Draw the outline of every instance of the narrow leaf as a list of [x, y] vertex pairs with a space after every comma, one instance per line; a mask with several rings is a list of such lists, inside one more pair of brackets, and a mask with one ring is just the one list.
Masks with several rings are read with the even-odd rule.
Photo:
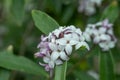
[[4, 0], [4, 10], [7, 15], [5, 16], [9, 15], [12, 2], [12, 0]]
[[32, 12], [32, 16], [35, 23], [36, 27], [44, 33], [47, 34], [55, 29], [59, 27], [59, 24], [53, 19], [45, 13], [37, 10], [33, 10]]
[[66, 74], [67, 64], [67, 60], [65, 63], [59, 66], [56, 66], [55, 71], [55, 76], [54, 80], [66, 80]]
[[55, 8], [56, 13], [59, 14], [61, 13], [62, 9], [62, 1], [60, 0], [52, 0], [54, 3], [53, 7], [54, 6], [56, 6], [52, 8]]
[[76, 79], [77, 80], [95, 80], [93, 77], [86, 73], [82, 71], [78, 71], [80, 72], [77, 71], [75, 72], [74, 72]]
[[9, 80], [10, 74], [10, 72], [6, 70], [2, 69], [0, 69], [0, 80]]
[[61, 21], [63, 24], [67, 24], [69, 21], [69, 19], [70, 21], [74, 13], [75, 9], [76, 8], [72, 5], [71, 5], [66, 8], [65, 9], [64, 13], [62, 14]]
[[13, 19], [18, 25], [22, 25], [23, 21], [25, 16], [24, 17], [25, 13], [25, 6], [24, 8], [25, 4], [25, 0], [12, 0], [11, 10], [11, 14]]
[[30, 60], [22, 56], [16, 56], [11, 53], [7, 51], [2, 51], [4, 52], [0, 52], [0, 67], [7, 68], [5, 69], [15, 70], [23, 72], [32, 74], [39, 75], [47, 76], [47, 73], [40, 67], [36, 64]]
[[100, 57], [100, 61], [99, 59], [100, 63], [99, 61], [100, 65], [100, 79], [98, 80], [115, 80], [114, 70], [114, 66], [113, 57], [111, 52], [105, 52], [103, 53], [99, 53]]
[[117, 1], [113, 1], [104, 11], [102, 15], [101, 20], [108, 18], [112, 24], [113, 22], [114, 24], [114, 21], [118, 18], [119, 14], [119, 10], [118, 6]]

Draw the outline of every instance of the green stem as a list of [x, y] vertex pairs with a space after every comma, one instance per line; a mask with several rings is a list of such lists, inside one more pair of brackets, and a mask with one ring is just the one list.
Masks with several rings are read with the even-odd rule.
[[58, 66], [56, 66], [55, 71], [55, 76], [54, 80], [66, 80], [66, 74], [67, 66], [67, 62], [67, 61], [63, 63], [65, 64]]
[[114, 60], [111, 52], [109, 51], [110, 52], [105, 52], [99, 53], [100, 57], [100, 80], [115, 80], [114, 67]]

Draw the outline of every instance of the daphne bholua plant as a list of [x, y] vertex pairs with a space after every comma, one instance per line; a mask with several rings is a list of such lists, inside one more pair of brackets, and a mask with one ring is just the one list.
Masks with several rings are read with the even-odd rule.
[[81, 30], [80, 29], [75, 27], [76, 26], [71, 25], [71, 26], [64, 27], [60, 26], [59, 28], [54, 30], [55, 31], [50, 32], [48, 36], [41, 36], [41, 41], [37, 47], [39, 50], [39, 52], [35, 53], [35, 57], [42, 58], [43, 58], [43, 62], [39, 62], [40, 65], [45, 67], [46, 72], [47, 71], [50, 71], [54, 69], [54, 67], [60, 65], [64, 63], [64, 61], [68, 61], [69, 60], [69, 56], [70, 56], [74, 49], [76, 50], [83, 46], [85, 46], [89, 51], [89, 47], [88, 45], [85, 41], [85, 39], [83, 35]]
[[[117, 40], [113, 32], [113, 24], [109, 23], [109, 20], [107, 19], [104, 20], [96, 23], [94, 24], [88, 24], [84, 32], [72, 25], [68, 26], [59, 26], [55, 20], [54, 20], [46, 14], [40, 11], [38, 11], [34, 10], [32, 13], [33, 18], [35, 22], [36, 27], [37, 27], [43, 32], [47, 34], [46, 36], [41, 35], [41, 40], [37, 47], [39, 51], [36, 54], [35, 52], [35, 57], [38, 58], [42, 59], [43, 60], [39, 62], [40, 65], [44, 67], [46, 71], [50, 72], [50, 79], [53, 80], [54, 77], [54, 80], [66, 80], [65, 78], [67, 62], [70, 58], [71, 54], [76, 50], [77, 50], [82, 47], [84, 47], [89, 50], [89, 46], [88, 46], [87, 42], [93, 42], [93, 44], [97, 44], [101, 49], [103, 51], [109, 54], [100, 54], [99, 60], [100, 60], [100, 80], [104, 80], [108, 78], [110, 80], [109, 77], [112, 80], [114, 80], [112, 76], [114, 72], [113, 69], [112, 55], [110, 51], [109, 50], [114, 47]], [[111, 70], [111, 73], [107, 74], [108, 73], [104, 72], [108, 70]], [[51, 25], [51, 29], [49, 30], [45, 30], [45, 28], [49, 28]], [[53, 76], [53, 71], [55, 71], [55, 76]], [[108, 64], [112, 65], [108, 67], [106, 65]], [[46, 23], [44, 22], [48, 22], [48, 24]], [[53, 32], [50, 32], [48, 31], [52, 31]], [[107, 52], [109, 51], [110, 53]], [[56, 30], [53, 30], [54, 29]], [[107, 69], [108, 68], [110, 69]]]

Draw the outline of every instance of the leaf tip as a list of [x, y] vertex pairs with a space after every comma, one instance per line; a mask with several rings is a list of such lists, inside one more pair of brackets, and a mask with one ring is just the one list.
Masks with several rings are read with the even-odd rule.
[[38, 10], [33, 10], [31, 11], [32, 15]]
[[11, 45], [9, 45], [7, 49], [7, 51], [13, 52], [13, 46]]

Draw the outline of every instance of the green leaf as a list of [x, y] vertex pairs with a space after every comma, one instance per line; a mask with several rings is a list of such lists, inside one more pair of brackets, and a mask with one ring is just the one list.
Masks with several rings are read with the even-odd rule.
[[59, 66], [56, 66], [55, 69], [55, 76], [54, 80], [66, 80], [66, 74], [67, 66], [67, 62], [68, 61], [64, 62], [65, 63]]
[[70, 6], [66, 7], [63, 13], [61, 18], [61, 22], [64, 24], [67, 24], [71, 19], [74, 13], [75, 9], [74, 5], [68, 5]]
[[60, 0], [54, 0], [54, 4], [57, 6], [54, 7], [57, 14], [60, 14], [62, 10], [62, 1]]
[[75, 72], [74, 72], [76, 79], [77, 80], [95, 80], [93, 77], [84, 72], [80, 71], [79, 72], [77, 71]]
[[100, 62], [100, 79], [98, 80], [115, 80], [114, 70], [114, 66], [113, 57], [111, 52], [102, 52], [104, 53], [99, 53], [100, 57], [99, 60], [100, 58], [99, 62], [100, 60], [99, 64]]
[[24, 17], [25, 13], [25, 6], [24, 8], [25, 4], [25, 0], [12, 0], [11, 10], [11, 14], [13, 19], [18, 25], [22, 25], [23, 21], [25, 16]]
[[25, 80], [48, 80], [48, 78], [44, 76], [31, 75], [29, 74], [25, 76]]
[[48, 9], [54, 12], [55, 14], [60, 15], [60, 14], [62, 10], [62, 1], [60, 0], [46, 0], [47, 5], [46, 5]]
[[0, 52], [0, 67], [7, 68], [5, 69], [15, 70], [27, 73], [38, 75], [48, 76], [46, 72], [40, 67], [36, 64], [30, 60], [22, 56], [16, 56], [12, 54], [13, 53], [6, 51], [2, 51], [4, 52]]
[[4, 10], [7, 15], [9, 15], [12, 2], [12, 0], [4, 0]]
[[9, 80], [10, 74], [10, 72], [6, 70], [2, 69], [0, 69], [0, 80]]
[[45, 13], [37, 10], [33, 10], [32, 12], [32, 16], [35, 23], [36, 27], [44, 33], [47, 34], [55, 29], [59, 27], [59, 24], [53, 19]]
[[113, 22], [114, 24], [114, 21], [118, 18], [119, 14], [119, 10], [118, 6], [117, 1], [113, 1], [103, 12], [101, 19], [102, 20], [108, 18], [112, 24]]

